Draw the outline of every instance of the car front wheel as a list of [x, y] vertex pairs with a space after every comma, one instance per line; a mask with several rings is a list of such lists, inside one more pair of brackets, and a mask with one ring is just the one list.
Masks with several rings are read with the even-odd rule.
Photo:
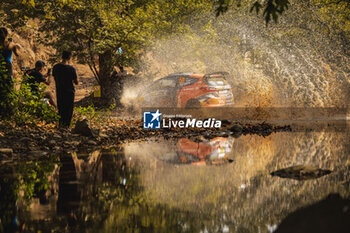
[[201, 108], [201, 103], [196, 99], [191, 99], [187, 102], [186, 107], [187, 108]]

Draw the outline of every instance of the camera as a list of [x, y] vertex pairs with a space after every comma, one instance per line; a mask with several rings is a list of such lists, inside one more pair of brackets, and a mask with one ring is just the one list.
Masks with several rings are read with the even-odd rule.
[[30, 69], [30, 67], [26, 67], [22, 66], [21, 69], [21, 71], [26, 71]]

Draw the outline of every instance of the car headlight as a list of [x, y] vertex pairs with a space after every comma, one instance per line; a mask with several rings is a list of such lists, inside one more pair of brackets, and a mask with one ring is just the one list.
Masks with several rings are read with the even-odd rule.
[[208, 100], [211, 99], [217, 99], [215, 98], [219, 97], [217, 93], [213, 92], [214, 93], [208, 93], [201, 96], [197, 98], [198, 100], [203, 102]]

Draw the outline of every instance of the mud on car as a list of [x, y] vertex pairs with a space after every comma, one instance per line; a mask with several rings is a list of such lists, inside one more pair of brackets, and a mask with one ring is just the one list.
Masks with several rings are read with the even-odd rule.
[[143, 107], [174, 107], [189, 108], [212, 107], [232, 106], [234, 98], [230, 84], [227, 82], [226, 77], [229, 74], [225, 72], [214, 72], [216, 73], [204, 74], [178, 73], [171, 74], [156, 81], [149, 85], [139, 96], [139, 100]]

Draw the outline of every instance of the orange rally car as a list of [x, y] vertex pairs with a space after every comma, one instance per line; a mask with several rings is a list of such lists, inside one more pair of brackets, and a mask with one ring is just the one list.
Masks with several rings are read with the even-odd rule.
[[139, 97], [142, 107], [180, 107], [184, 108], [217, 107], [228, 106], [232, 105], [234, 100], [231, 87], [226, 80], [227, 72], [214, 72], [216, 73], [204, 74], [179, 73], [171, 74], [152, 83]]
[[217, 137], [210, 140], [211, 141], [195, 142], [186, 138], [182, 138], [178, 141], [177, 145], [178, 153], [178, 158], [181, 164], [203, 165], [216, 164], [223, 164], [228, 161], [230, 162], [227, 156], [231, 152], [233, 143], [232, 139], [225, 138], [221, 137]]

